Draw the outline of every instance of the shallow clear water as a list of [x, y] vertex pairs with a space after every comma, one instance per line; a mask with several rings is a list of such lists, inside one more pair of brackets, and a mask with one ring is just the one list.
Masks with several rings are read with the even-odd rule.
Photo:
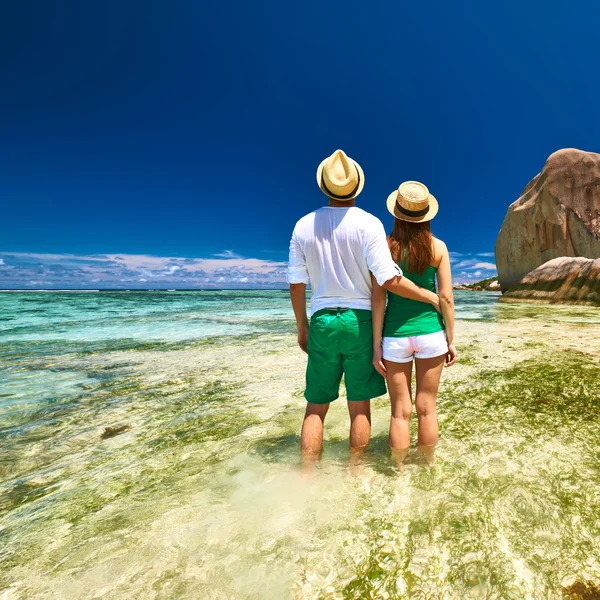
[[[298, 462], [304, 359], [294, 346], [293, 323], [287, 292], [224, 291], [184, 293], [154, 292], [0, 294], [0, 599], [19, 598], [562, 598], [568, 579], [600, 583], [600, 459], [598, 309], [498, 304], [494, 293], [457, 292], [457, 309], [461, 365], [445, 374], [438, 402], [441, 438], [435, 465], [427, 468], [413, 451], [402, 469], [390, 458], [386, 436], [388, 411], [386, 398], [373, 402], [373, 441], [361, 464], [348, 464], [346, 410], [339, 400], [329, 412], [322, 466], [310, 475], [302, 474]], [[102, 437], [107, 426], [128, 426], [118, 436]]]

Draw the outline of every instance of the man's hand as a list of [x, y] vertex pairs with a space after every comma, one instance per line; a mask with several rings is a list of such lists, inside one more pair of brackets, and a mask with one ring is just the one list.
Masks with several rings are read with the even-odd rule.
[[308, 354], [308, 348], [307, 350], [308, 342], [308, 336], [309, 330], [308, 326], [298, 328], [298, 344], [302, 351]]
[[457, 359], [457, 352], [456, 348], [454, 344], [449, 344], [448, 347], [448, 353], [446, 354], [445, 361], [446, 362], [445, 366], [448, 367], [452, 366], [456, 361]]
[[441, 310], [440, 299], [438, 295], [436, 294], [434, 300], [433, 298], [431, 303], [437, 312], [441, 314]]
[[383, 362], [382, 352], [382, 348], [380, 344], [378, 345], [374, 345], [373, 352], [373, 359], [372, 361], [373, 365], [379, 374], [380, 373], [385, 378], [387, 373], [385, 366]]

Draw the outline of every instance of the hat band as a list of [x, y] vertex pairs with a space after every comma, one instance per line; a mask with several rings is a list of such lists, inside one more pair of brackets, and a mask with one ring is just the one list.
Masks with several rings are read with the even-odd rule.
[[415, 211], [408, 210], [401, 206], [396, 199], [396, 207], [403, 215], [411, 217], [420, 217], [426, 215], [429, 210], [429, 205], [423, 209]]
[[360, 185], [361, 180], [360, 177], [360, 173], [357, 168], [356, 170], [358, 178], [358, 181], [355, 187], [349, 194], [343, 195], [338, 195], [332, 192], [327, 186], [324, 179], [323, 173], [322, 172], [321, 182], [322, 186], [329, 196], [335, 199], [343, 200], [350, 199], [357, 191]]

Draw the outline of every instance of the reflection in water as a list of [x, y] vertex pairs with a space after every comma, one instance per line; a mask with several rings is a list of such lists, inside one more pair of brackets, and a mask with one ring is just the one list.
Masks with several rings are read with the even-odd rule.
[[[299, 451], [304, 359], [296, 350], [286, 292], [175, 294], [58, 296], [51, 302], [26, 295], [0, 295], [2, 314], [11, 319], [0, 324], [0, 381], [0, 598], [273, 598], [550, 598], [593, 588], [600, 582], [599, 399], [600, 367], [596, 345], [598, 312], [591, 311], [582, 348], [558, 348], [559, 333], [576, 340], [574, 320], [588, 314], [569, 308], [495, 304], [493, 295], [464, 292], [458, 297], [465, 362], [444, 373], [439, 399], [440, 443], [435, 449], [412, 446], [405, 456], [392, 455], [387, 445], [388, 399], [373, 401], [373, 437], [359, 462], [349, 460], [347, 410], [338, 400], [327, 415], [323, 455], [309, 477], [303, 476]], [[539, 340], [526, 332], [534, 329], [547, 333]], [[559, 320], [558, 330], [543, 326]]]

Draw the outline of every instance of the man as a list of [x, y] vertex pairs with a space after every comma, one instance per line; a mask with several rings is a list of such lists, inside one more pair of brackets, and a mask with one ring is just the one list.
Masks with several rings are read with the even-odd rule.
[[[307, 404], [302, 430], [302, 452], [305, 457], [317, 458], [321, 451], [324, 420], [331, 402], [338, 398], [340, 381], [344, 373], [350, 418], [350, 446], [352, 452], [359, 452], [367, 446], [370, 436], [370, 400], [386, 393], [385, 381], [372, 365], [371, 275], [390, 292], [439, 307], [438, 295], [417, 286], [403, 277], [400, 269], [391, 258], [383, 225], [376, 217], [355, 206], [355, 199], [363, 189], [365, 179], [361, 167], [340, 149], [321, 163], [317, 171], [317, 183], [329, 199], [329, 204], [301, 218], [295, 226], [290, 243], [288, 278], [291, 299], [297, 325], [299, 346], [308, 356], [305, 396]], [[306, 310], [306, 286], [310, 282], [312, 290], [310, 328]]]

